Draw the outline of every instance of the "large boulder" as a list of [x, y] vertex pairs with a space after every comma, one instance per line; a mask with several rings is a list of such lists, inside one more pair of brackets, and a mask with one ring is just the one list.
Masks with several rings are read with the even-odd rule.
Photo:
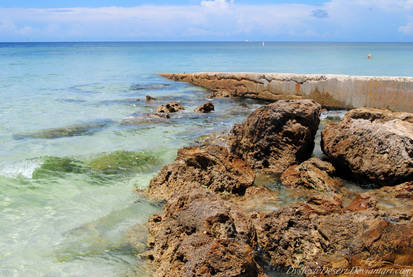
[[226, 201], [221, 200], [213, 193], [203, 188], [191, 189], [187, 187], [176, 194], [164, 207], [164, 213], [160, 215], [154, 215], [149, 221], [149, 232], [148, 243], [149, 251], [143, 255], [153, 260], [156, 269], [154, 276], [261, 276], [261, 270], [255, 261], [255, 254], [254, 250], [255, 242], [255, 234], [252, 223], [246, 215], [234, 205]]
[[260, 169], [271, 172], [276, 174], [280, 174], [291, 165], [300, 163], [309, 158], [313, 152], [314, 146], [314, 139], [318, 128], [321, 106], [311, 100], [281, 100], [276, 102], [262, 107], [253, 112], [243, 123], [235, 126], [233, 130], [232, 149], [233, 152], [247, 161], [253, 168]]
[[187, 187], [197, 187], [204, 186], [215, 192], [228, 192], [239, 195], [243, 195], [246, 189], [254, 184], [255, 173], [248, 164], [236, 156], [229, 153], [225, 147], [214, 145], [205, 145], [207, 146], [186, 147], [178, 150], [178, 154], [175, 162], [164, 167], [157, 176], [152, 179], [149, 186], [149, 194], [152, 198], [157, 199], [165, 200], [169, 199], [183, 189]]
[[339, 123], [334, 123], [328, 124], [322, 132], [322, 137], [321, 144], [323, 152], [327, 155], [340, 173], [347, 178], [350, 177], [361, 184], [389, 185], [393, 185], [408, 181], [413, 180], [413, 114], [391, 112], [386, 110], [382, 110], [367, 108], [362, 108], [349, 111]]

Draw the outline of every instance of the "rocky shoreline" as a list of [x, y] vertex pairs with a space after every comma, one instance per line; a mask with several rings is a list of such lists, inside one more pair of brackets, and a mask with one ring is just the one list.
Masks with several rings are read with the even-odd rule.
[[[413, 115], [408, 113], [395, 113], [385, 110], [362, 108], [349, 111], [340, 123], [328, 123], [322, 133], [322, 148], [326, 156], [326, 161], [313, 157], [314, 140], [320, 121], [321, 105], [311, 100], [280, 100], [257, 109], [242, 124], [236, 125], [228, 136], [220, 139], [220, 143], [209, 140], [198, 146], [186, 147], [179, 150], [175, 162], [166, 166], [151, 181], [146, 194], [149, 198], [165, 203], [162, 214], [152, 216], [148, 223], [149, 232], [146, 252], [140, 256], [150, 260], [154, 267], [153, 276], [266, 276], [272, 272], [284, 272], [297, 274], [325, 276], [347, 274], [362, 276], [383, 272], [395, 275], [413, 273]], [[276, 206], [266, 211], [260, 210], [260, 205], [265, 202], [270, 206], [281, 196], [278, 192], [258, 182], [260, 176], [267, 176], [271, 180], [280, 180], [281, 185], [297, 196], [295, 201], [283, 207]], [[350, 192], [338, 177], [356, 180], [363, 186], [367, 184], [379, 187], [363, 193]]]

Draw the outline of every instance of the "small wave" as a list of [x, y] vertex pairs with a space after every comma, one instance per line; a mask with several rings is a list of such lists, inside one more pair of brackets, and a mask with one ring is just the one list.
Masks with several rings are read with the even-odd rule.
[[154, 83], [152, 84], [134, 84], [130, 86], [130, 90], [155, 90], [168, 88], [172, 86], [171, 84], [165, 83]]
[[104, 106], [111, 105], [132, 105], [134, 106], [141, 101], [140, 100], [139, 98], [129, 98], [127, 99], [119, 99], [107, 100], [103, 100], [99, 102], [98, 101], [98, 105], [106, 105]]
[[21, 176], [25, 177], [26, 178], [32, 178], [32, 174], [37, 168], [41, 166], [42, 162], [41, 160], [37, 159], [30, 159], [32, 160], [28, 160], [20, 161], [8, 164], [0, 164], [0, 175], [5, 177], [14, 178]]
[[322, 120], [332, 118], [336, 118], [341, 120], [347, 112], [347, 110], [334, 110], [330, 111], [326, 111], [321, 113], [320, 118]]
[[58, 99], [56, 100], [57, 102], [70, 103], [84, 103], [88, 101], [85, 100], [77, 99], [63, 98], [62, 99]]

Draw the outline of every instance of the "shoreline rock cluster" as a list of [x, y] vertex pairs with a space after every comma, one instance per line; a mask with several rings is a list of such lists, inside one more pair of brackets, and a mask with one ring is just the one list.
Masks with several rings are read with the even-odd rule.
[[[413, 151], [413, 129], [412, 114], [400, 113], [365, 108], [349, 111], [341, 122], [328, 124], [322, 134], [322, 147], [329, 161], [311, 157], [314, 147], [314, 139], [319, 123], [321, 106], [311, 100], [281, 100], [260, 108], [251, 114], [242, 124], [236, 125], [226, 140], [226, 146], [210, 144], [181, 148], [174, 163], [166, 166], [151, 180], [147, 194], [150, 198], [165, 202], [162, 214], [152, 216], [149, 222], [148, 249], [142, 256], [152, 261], [155, 276], [267, 276], [268, 268], [323, 276], [344, 274], [355, 268], [366, 270], [384, 270], [393, 273], [403, 269], [413, 273], [413, 177], [412, 173]], [[283, 187], [302, 192], [302, 198], [283, 207], [275, 206], [272, 211], [252, 211], [243, 205], [249, 199], [259, 198], [258, 205], [263, 201], [275, 202], [279, 192], [256, 184], [256, 174], [272, 174], [279, 177]], [[349, 179], [357, 178], [362, 185], [367, 180], [382, 188], [360, 193], [350, 193], [337, 176]]]
[[[163, 122], [171, 118], [171, 114], [179, 112], [185, 110], [185, 107], [181, 103], [177, 102], [167, 102], [169, 103], [159, 105], [156, 109], [154, 113], [146, 113], [142, 115], [129, 117], [124, 119], [121, 124], [124, 125], [141, 125], [150, 123]], [[208, 101], [194, 109], [194, 113], [208, 113], [213, 112], [215, 108], [212, 102]], [[145, 103], [152, 103], [157, 101], [157, 99], [148, 95], [147, 94]]]

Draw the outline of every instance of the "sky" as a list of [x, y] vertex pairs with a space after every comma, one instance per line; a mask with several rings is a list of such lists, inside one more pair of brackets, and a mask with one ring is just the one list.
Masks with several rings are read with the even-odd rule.
[[154, 0], [32, 0], [0, 0], [0, 42], [35, 41], [245, 41], [332, 41], [413, 42], [413, 0], [256, 0], [180, 0], [176, 1]]

